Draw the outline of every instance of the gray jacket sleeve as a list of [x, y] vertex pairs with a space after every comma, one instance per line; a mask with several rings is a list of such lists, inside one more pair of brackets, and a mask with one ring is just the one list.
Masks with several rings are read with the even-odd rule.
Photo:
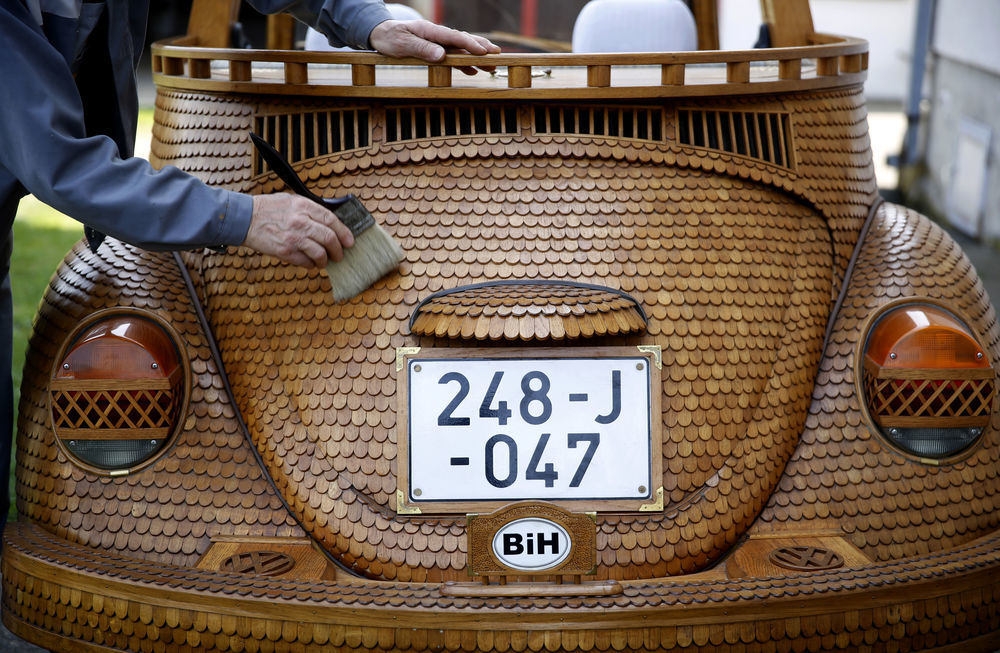
[[81, 99], [66, 61], [45, 38], [22, 3], [0, 3], [0, 69], [4, 80], [0, 84], [0, 164], [41, 201], [104, 233], [148, 249], [165, 249], [239, 244], [245, 239], [252, 212], [252, 197], [211, 187], [171, 166], [158, 171], [139, 158], [122, 159], [114, 142], [105, 136], [86, 137]]
[[373, 28], [380, 23], [393, 18], [382, 0], [248, 0], [250, 4], [263, 13], [287, 13], [324, 34], [334, 46], [348, 46], [358, 49], [370, 49], [369, 36]]

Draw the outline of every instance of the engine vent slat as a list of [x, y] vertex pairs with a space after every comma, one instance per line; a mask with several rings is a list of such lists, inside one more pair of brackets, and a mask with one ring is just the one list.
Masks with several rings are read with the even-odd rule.
[[519, 130], [517, 109], [512, 106], [464, 106], [412, 106], [387, 108], [385, 116], [385, 142], [389, 143], [443, 137], [497, 135], [516, 134]]
[[563, 105], [535, 105], [533, 113], [533, 132], [537, 135], [553, 134], [604, 137], [653, 142], [662, 142], [664, 138], [663, 120], [664, 116], [662, 109], [645, 107], [606, 107]]
[[789, 114], [781, 112], [757, 112], [681, 109], [677, 113], [677, 141], [683, 145], [719, 151], [755, 159], [784, 168], [794, 168], [794, 162]]
[[[325, 111], [256, 115], [255, 120], [255, 132], [272, 145], [291, 163], [368, 147], [371, 142], [371, 123], [369, 110], [365, 108], [348, 108]], [[261, 174], [271, 170], [259, 153], [254, 153], [254, 174]]]

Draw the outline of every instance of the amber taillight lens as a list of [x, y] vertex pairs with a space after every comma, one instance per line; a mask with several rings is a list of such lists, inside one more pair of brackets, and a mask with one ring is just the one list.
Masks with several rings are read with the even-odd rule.
[[995, 387], [994, 372], [983, 348], [965, 323], [949, 311], [932, 304], [905, 304], [891, 309], [879, 317], [870, 329], [863, 352], [862, 375], [865, 400], [872, 420], [888, 440], [907, 453], [932, 459], [943, 459], [957, 454], [971, 446], [980, 436], [990, 421]]
[[71, 458], [96, 471], [127, 471], [149, 460], [164, 448], [176, 430], [186, 398], [185, 362], [171, 334], [154, 318], [134, 311], [123, 314], [107, 315], [87, 324], [74, 335], [54, 368], [50, 384], [50, 403], [53, 427], [57, 439]]

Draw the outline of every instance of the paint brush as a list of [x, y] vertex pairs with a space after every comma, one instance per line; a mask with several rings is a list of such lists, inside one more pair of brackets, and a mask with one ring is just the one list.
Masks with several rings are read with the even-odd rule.
[[374, 217], [353, 194], [338, 198], [323, 198], [310, 191], [280, 153], [256, 134], [250, 133], [251, 139], [266, 163], [293, 191], [317, 203], [336, 214], [354, 236], [355, 240], [353, 247], [345, 248], [342, 260], [328, 262], [326, 268], [331, 284], [335, 301], [345, 301], [361, 293], [383, 276], [397, 267], [403, 258], [403, 252], [398, 243], [375, 221]]

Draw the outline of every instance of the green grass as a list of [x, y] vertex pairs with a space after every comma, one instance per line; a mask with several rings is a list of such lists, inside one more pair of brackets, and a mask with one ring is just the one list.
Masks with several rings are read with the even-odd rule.
[[[14, 383], [15, 414], [16, 418], [25, 353], [39, 303], [54, 272], [73, 244], [82, 237], [82, 225], [30, 197], [22, 200], [14, 224], [14, 248], [11, 263], [11, 280], [14, 312], [12, 372]], [[12, 502], [8, 518], [13, 519], [14, 460], [12, 458], [10, 483]]]
[[[11, 278], [14, 316], [12, 372], [14, 384], [15, 424], [25, 355], [38, 307], [53, 274], [69, 250], [83, 235], [83, 228], [81, 224], [45, 205], [32, 197], [26, 197], [20, 203], [14, 225], [14, 248], [11, 263]], [[140, 111], [137, 145], [137, 151], [143, 155], [148, 149], [148, 141], [152, 125], [152, 109]], [[14, 461], [12, 456], [10, 483], [12, 502], [8, 517], [12, 520], [16, 510], [13, 505], [14, 489]]]

